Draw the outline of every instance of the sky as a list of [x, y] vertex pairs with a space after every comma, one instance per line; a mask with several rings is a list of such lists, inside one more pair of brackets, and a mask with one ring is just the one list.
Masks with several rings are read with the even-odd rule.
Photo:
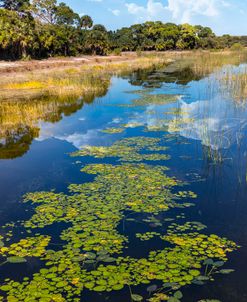
[[126, 26], [147, 21], [156, 21], [171, 22], [179, 24], [183, 23], [198, 24], [211, 27], [216, 34], [220, 35], [224, 34], [243, 35], [247, 35], [247, 0], [62, 0], [67, 4], [73, 8], [73, 10], [81, 15], [88, 14], [93, 18], [95, 24], [98, 23], [104, 24], [110, 30], [114, 30]]

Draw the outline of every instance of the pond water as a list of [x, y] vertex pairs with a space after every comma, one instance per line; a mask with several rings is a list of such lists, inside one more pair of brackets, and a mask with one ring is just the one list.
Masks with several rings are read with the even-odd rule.
[[[223, 89], [217, 75], [225, 73], [228, 67], [204, 77], [198, 77], [187, 70], [170, 72], [164, 68], [146, 72], [140, 71], [124, 77], [113, 77], [110, 86], [104, 95], [86, 103], [81, 98], [61, 105], [47, 100], [36, 101], [31, 109], [24, 103], [15, 106], [24, 117], [12, 123], [2, 125], [0, 151], [0, 203], [2, 244], [0, 273], [2, 296], [8, 295], [8, 301], [63, 301], [62, 296], [68, 301], [142, 301], [155, 297], [157, 301], [166, 301], [165, 292], [174, 301], [194, 302], [209, 299], [213, 299], [225, 302], [247, 302], [246, 277], [247, 247], [247, 107], [236, 100], [231, 92]], [[149, 265], [144, 262], [142, 270], [154, 275], [145, 276], [137, 270], [141, 263], [131, 263], [140, 259], [147, 259], [150, 251], [165, 251], [160, 256], [162, 260], [149, 259]], [[42, 112], [42, 117], [33, 122], [25, 119], [34, 109]], [[117, 282], [108, 283], [110, 274], [126, 274]], [[30, 201], [23, 204], [23, 195], [30, 192], [49, 192], [26, 197]], [[225, 262], [206, 269], [208, 259]], [[57, 274], [57, 268], [40, 274], [40, 269], [55, 267], [64, 266]], [[237, 73], [246, 68], [245, 64], [232, 68], [232, 72]], [[17, 263], [5, 262], [7, 257], [21, 257]], [[101, 276], [97, 268], [113, 267]], [[211, 233], [217, 235], [217, 244], [208, 240]], [[38, 274], [33, 289], [30, 285], [34, 273]], [[69, 184], [78, 184], [70, 193], [68, 189]], [[94, 186], [85, 188], [79, 185], [88, 182]], [[7, 112], [7, 105], [2, 104], [1, 113]], [[187, 184], [181, 186], [175, 183], [175, 179]], [[89, 274], [88, 280], [81, 280], [83, 274]], [[108, 166], [87, 166], [91, 164], [107, 164]], [[46, 243], [43, 236], [49, 236], [50, 244]], [[74, 262], [73, 256], [85, 258]], [[206, 234], [202, 241], [198, 240], [200, 234]], [[125, 272], [121, 263], [125, 261], [127, 267]], [[222, 241], [218, 238], [226, 238], [231, 241]], [[231, 240], [241, 247], [236, 248]], [[8, 118], [12, 119], [13, 109]], [[159, 166], [170, 169], [153, 168]], [[168, 233], [170, 239], [163, 238]], [[228, 249], [229, 253], [220, 257]], [[56, 255], [62, 250], [64, 255]], [[65, 275], [73, 267], [69, 276]], [[166, 281], [166, 285], [162, 290], [162, 284]], [[20, 243], [23, 238], [28, 242]], [[229, 275], [227, 269], [233, 270]]]

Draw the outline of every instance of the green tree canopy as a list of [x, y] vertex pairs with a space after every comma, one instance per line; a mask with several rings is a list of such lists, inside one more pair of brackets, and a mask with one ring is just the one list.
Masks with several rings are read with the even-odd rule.
[[92, 28], [93, 24], [93, 21], [91, 17], [87, 15], [85, 15], [81, 17], [80, 20], [80, 24], [81, 28], [87, 29]]

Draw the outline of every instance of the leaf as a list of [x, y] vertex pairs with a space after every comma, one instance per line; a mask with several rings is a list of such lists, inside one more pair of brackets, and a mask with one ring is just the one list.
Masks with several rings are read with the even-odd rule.
[[116, 261], [116, 259], [112, 257], [107, 257], [103, 259], [102, 260], [102, 261], [107, 263], [111, 263]]
[[132, 294], [131, 297], [132, 300], [136, 302], [139, 302], [143, 300], [143, 297], [141, 296], [136, 294]]
[[85, 255], [86, 258], [89, 259], [95, 259], [96, 258], [96, 254], [91, 252], [87, 252]]
[[152, 285], [148, 287], [147, 288], [147, 292], [151, 293], [157, 290], [158, 286], [157, 288], [157, 285]]
[[4, 285], [0, 287], [0, 290], [4, 291], [8, 291], [12, 289], [13, 288], [9, 285]]
[[166, 288], [173, 287], [174, 285], [174, 283], [167, 282], [163, 284], [163, 287]]
[[181, 299], [183, 296], [182, 292], [180, 291], [176, 291], [173, 296], [178, 299]]
[[209, 280], [209, 277], [205, 276], [198, 276], [196, 279], [200, 281], [205, 281]]
[[4, 246], [4, 243], [1, 239], [0, 242], [0, 248]]
[[224, 274], [229, 274], [235, 271], [234, 269], [221, 269], [219, 272], [219, 273]]
[[211, 259], [206, 259], [205, 261], [204, 259], [204, 264], [207, 265], [213, 265], [214, 263], [215, 262]]
[[102, 285], [101, 285], [94, 287], [93, 290], [99, 292], [107, 290], [106, 289], [106, 287]]
[[113, 285], [112, 288], [114, 290], [119, 290], [123, 289], [124, 286], [121, 284], [115, 284], [117, 285]]
[[7, 258], [7, 262], [12, 263], [24, 263], [28, 261], [25, 259], [26, 258], [16, 256], [12, 256]]
[[193, 280], [192, 283], [196, 285], [204, 285], [204, 282], [199, 280]]
[[215, 261], [213, 265], [217, 267], [220, 267], [224, 265], [226, 263], [223, 261], [216, 261], [216, 263]]
[[99, 256], [108, 255], [108, 251], [104, 250], [101, 250], [97, 253]]
[[85, 263], [88, 264], [94, 264], [95, 262], [95, 260], [86, 260]]

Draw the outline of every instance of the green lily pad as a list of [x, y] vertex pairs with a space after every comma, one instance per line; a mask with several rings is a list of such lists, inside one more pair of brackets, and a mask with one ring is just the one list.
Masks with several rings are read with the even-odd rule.
[[139, 302], [143, 300], [143, 297], [140, 295], [136, 294], [132, 294], [131, 297], [132, 301], [137, 302]]
[[7, 262], [12, 263], [24, 263], [28, 261], [25, 259], [26, 258], [16, 256], [12, 256], [7, 258]]

